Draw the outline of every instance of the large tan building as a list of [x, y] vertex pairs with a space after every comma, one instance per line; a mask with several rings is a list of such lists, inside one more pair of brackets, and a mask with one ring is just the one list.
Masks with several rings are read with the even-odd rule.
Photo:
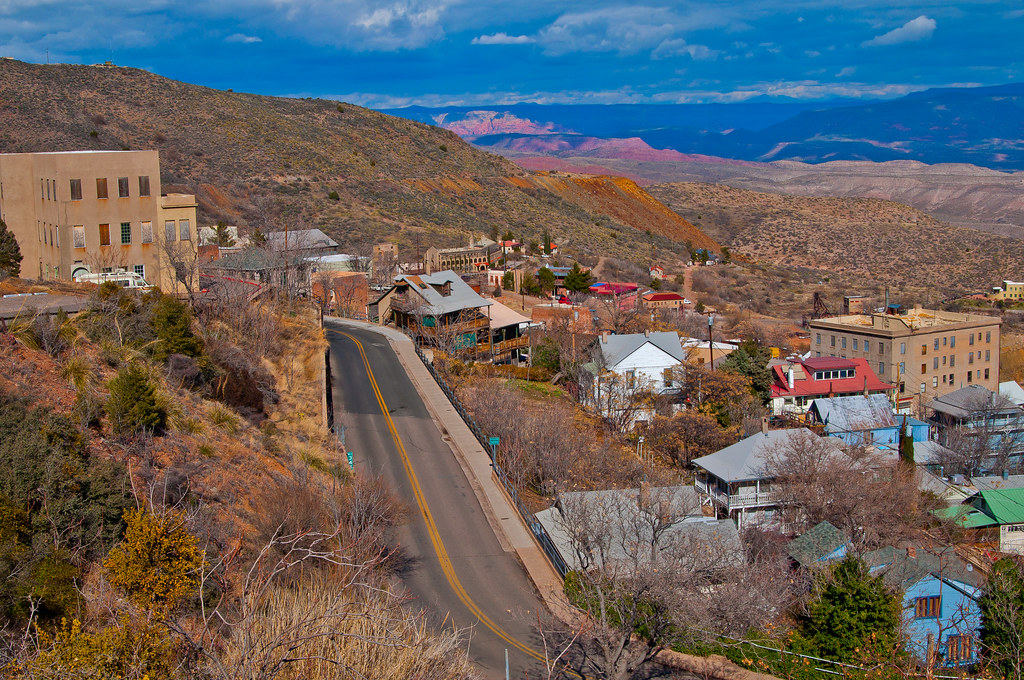
[[0, 154], [0, 216], [17, 239], [23, 256], [20, 276], [26, 278], [71, 280], [75, 275], [123, 269], [136, 272], [165, 290], [176, 289], [175, 264], [186, 267], [195, 258], [196, 197], [185, 194], [162, 195], [158, 151], [84, 151], [64, 152]]
[[902, 407], [922, 404], [967, 385], [977, 384], [997, 392], [999, 380], [1000, 321], [998, 317], [923, 309], [918, 307], [901, 314], [858, 314], [819, 319], [810, 322], [812, 357], [864, 358], [881, 379], [897, 386], [897, 398]]

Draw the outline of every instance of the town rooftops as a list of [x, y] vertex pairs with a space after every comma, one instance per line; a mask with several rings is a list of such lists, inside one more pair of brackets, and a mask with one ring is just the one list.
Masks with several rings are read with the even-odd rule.
[[626, 293], [636, 292], [639, 288], [639, 284], [633, 283], [598, 282], [591, 285], [589, 289], [592, 293], [600, 295], [616, 295]]
[[845, 550], [840, 550], [846, 546], [847, 540], [839, 529], [827, 521], [822, 521], [792, 541], [787, 548], [787, 552], [792, 559], [802, 566], [810, 567], [833, 558], [845, 556]]
[[716, 452], [693, 460], [693, 465], [701, 468], [718, 478], [728, 483], [766, 479], [770, 478], [767, 469], [768, 460], [771, 453], [776, 450], [784, 452], [785, 447], [802, 445], [803, 443], [820, 442], [838, 452], [841, 448], [837, 439], [819, 437], [806, 428], [773, 430], [755, 434]]
[[531, 323], [531, 319], [522, 315], [497, 301], [492, 301], [489, 311], [491, 329], [494, 329]]
[[[481, 297], [457, 274], [449, 269], [428, 275], [401, 275], [395, 278], [396, 285], [407, 285], [424, 300], [428, 313], [438, 315], [483, 307], [490, 307], [494, 302]], [[447, 288], [448, 294], [441, 292]]]
[[957, 419], [969, 419], [982, 412], [987, 413], [1004, 412], [1011, 413], [1020, 411], [1019, 407], [1006, 397], [979, 385], [969, 385], [938, 397], [927, 405], [937, 412], [945, 414]]
[[319, 229], [305, 229], [274, 232], [270, 232], [265, 235], [267, 247], [273, 250], [300, 250], [337, 248], [339, 244], [324, 233]]
[[952, 548], [931, 549], [916, 546], [904, 548], [888, 547], [865, 554], [863, 560], [873, 574], [881, 573], [884, 582], [891, 588], [905, 589], [929, 576], [933, 576], [958, 589], [972, 597], [978, 597], [986, 577], [970, 564], [959, 557]]
[[999, 383], [998, 389], [1000, 394], [1018, 406], [1024, 405], [1024, 389], [1016, 381], [1006, 381]]
[[686, 361], [686, 355], [682, 348], [677, 332], [667, 331], [663, 332], [640, 333], [602, 336], [598, 343], [598, 347], [604, 359], [606, 366], [610, 368], [616, 366], [646, 344], [651, 344], [669, 355], [680, 363]]
[[825, 431], [830, 434], [844, 432], [861, 432], [871, 430], [896, 427], [897, 423], [893, 415], [892, 406], [885, 394], [872, 394], [867, 396], [859, 395], [815, 399], [810, 407], [817, 415], [818, 420], [825, 425]]
[[687, 298], [677, 293], [673, 292], [650, 292], [643, 295], [643, 300], [648, 302], [669, 301], [683, 301]]
[[905, 335], [921, 332], [930, 332], [939, 327], [969, 327], [983, 325], [997, 325], [1001, 323], [999, 317], [926, 309], [918, 306], [899, 314], [850, 314], [813, 320], [809, 324], [811, 328], [831, 329], [848, 331], [861, 330], [875, 330], [880, 335]]
[[[780, 363], [772, 366], [774, 382], [772, 386], [772, 397], [822, 396], [850, 394], [861, 392], [888, 392], [893, 386], [881, 380], [870, 367], [868, 360], [861, 358], [844, 359], [820, 357]], [[793, 386], [789, 384], [789, 370], [793, 370]]]

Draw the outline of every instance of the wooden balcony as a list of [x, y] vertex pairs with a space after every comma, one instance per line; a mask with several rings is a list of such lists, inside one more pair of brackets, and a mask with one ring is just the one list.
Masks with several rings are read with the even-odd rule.
[[501, 354], [513, 351], [514, 350], [528, 348], [530, 343], [529, 336], [521, 336], [519, 337], [495, 343], [493, 350], [495, 354]]

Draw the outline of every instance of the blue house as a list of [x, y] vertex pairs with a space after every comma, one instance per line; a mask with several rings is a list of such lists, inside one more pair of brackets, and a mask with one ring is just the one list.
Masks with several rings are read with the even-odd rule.
[[[885, 394], [868, 394], [814, 399], [808, 410], [808, 415], [814, 421], [823, 425], [825, 435], [838, 438], [851, 445], [869, 445], [884, 449], [896, 449], [898, 445], [898, 434], [904, 422], [904, 417], [894, 416], [892, 406]], [[906, 417], [907, 432], [912, 435], [915, 442], [928, 441], [929, 425], [922, 421]]]
[[952, 549], [900, 548], [889, 547], [865, 554], [864, 560], [873, 574], [881, 574], [887, 585], [902, 592], [904, 607], [903, 611], [908, 650], [925, 664], [931, 658], [938, 667], [962, 667], [974, 664], [978, 657], [978, 643], [981, 618], [978, 603], [985, 580], [983, 575], [955, 554]]
[[803, 567], [812, 569], [829, 565], [834, 561], [842, 559], [848, 554], [849, 544], [848, 540], [839, 529], [827, 521], [823, 521], [790, 542], [787, 548], [787, 553], [794, 562]]

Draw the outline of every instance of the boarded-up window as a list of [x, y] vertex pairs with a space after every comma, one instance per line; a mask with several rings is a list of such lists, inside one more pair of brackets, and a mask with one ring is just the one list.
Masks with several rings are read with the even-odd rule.
[[191, 240], [190, 229], [190, 221], [185, 219], [179, 220], [180, 239], [184, 241]]
[[952, 635], [947, 638], [947, 662], [958, 662], [969, 661], [972, 657], [972, 639], [969, 635]]
[[141, 222], [141, 242], [145, 244], [153, 242], [153, 235], [152, 222]]
[[109, 246], [111, 243], [110, 239], [110, 235], [109, 224], [99, 224], [100, 244], [102, 246]]
[[166, 220], [165, 223], [165, 241], [176, 241], [176, 225], [174, 220]]
[[81, 179], [70, 179], [70, 197], [72, 201], [78, 200], [82, 200], [82, 192]]
[[118, 177], [118, 193], [119, 197], [129, 197], [129, 177]]
[[96, 178], [97, 199], [104, 199], [108, 198], [107, 178]]
[[86, 248], [86, 243], [85, 230], [84, 225], [75, 225], [73, 228], [73, 242], [74, 248]]
[[150, 185], [149, 176], [139, 176], [138, 180], [139, 182], [139, 197], [146, 197], [150, 196]]

